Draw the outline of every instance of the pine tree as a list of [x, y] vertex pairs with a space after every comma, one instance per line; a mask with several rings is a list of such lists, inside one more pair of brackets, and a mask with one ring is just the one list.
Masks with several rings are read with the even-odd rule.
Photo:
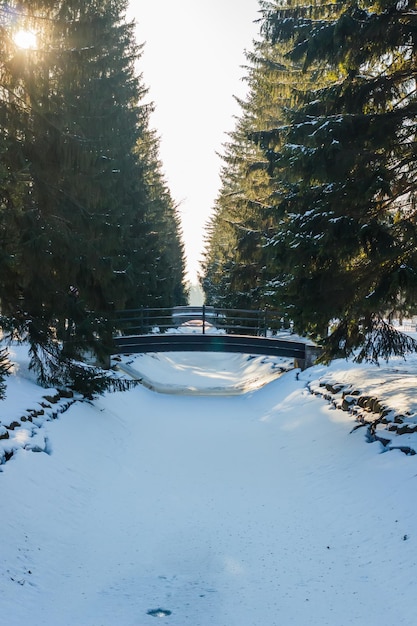
[[[0, 261], [5, 268], [0, 277], [1, 312], [14, 320], [12, 325], [19, 336], [27, 334], [32, 347], [32, 364], [45, 384], [59, 377], [59, 370], [88, 347], [99, 355], [111, 351], [112, 318], [116, 309], [124, 306], [133, 296], [142, 303], [160, 302], [158, 288], [176, 272], [171, 287], [183, 296], [183, 260], [178, 221], [168, 193], [160, 184], [161, 199], [158, 203], [148, 173], [156, 164], [137, 148], [145, 140], [155, 144], [156, 139], [149, 130], [149, 105], [143, 103], [146, 91], [134, 68], [142, 50], [133, 41], [133, 24], [125, 23], [126, 0], [109, 0], [85, 3], [78, 0], [20, 2], [26, 24], [38, 32], [39, 47], [36, 51], [19, 52], [11, 45], [2, 73], [3, 87], [0, 110], [2, 128], [1, 165], [10, 178], [2, 193], [5, 200], [0, 216], [1, 236], [5, 244]], [[154, 229], [169, 223], [171, 232], [172, 266], [149, 261], [160, 251], [167, 249], [166, 231], [159, 232]], [[13, 23], [6, 24], [5, 31], [11, 41]], [[60, 355], [58, 342], [63, 342], [64, 350]]]
[[[47, 346], [53, 338], [51, 329], [55, 327], [59, 338], [64, 340], [66, 352], [76, 355], [81, 345], [98, 349], [110, 335], [102, 321], [118, 300], [123, 302], [123, 287], [119, 278], [124, 255], [123, 233], [138, 200], [138, 192], [129, 182], [136, 174], [133, 148], [140, 131], [137, 101], [141, 94], [139, 84], [132, 73], [136, 50], [130, 44], [131, 27], [122, 24], [120, 12], [124, 7], [124, 2], [86, 3], [63, 1], [51, 8], [41, 3], [24, 7], [28, 14], [35, 8], [32, 18], [42, 36], [42, 47], [36, 54], [32, 51], [17, 59], [12, 68], [16, 84], [15, 91], [25, 106], [22, 122], [22, 147], [30, 188], [30, 201], [21, 215], [20, 229], [20, 274], [18, 301], [3, 303], [12, 313], [18, 310], [28, 323], [29, 336], [35, 347], [40, 340]], [[68, 294], [69, 286], [76, 284], [82, 296], [75, 308]], [[63, 328], [69, 325], [78, 332], [63, 332]]]
[[[240, 101], [242, 113], [237, 122], [235, 131], [230, 134], [231, 141], [225, 147], [222, 186], [210, 228], [204, 270], [203, 284], [208, 298], [215, 303], [222, 301], [230, 306], [282, 308], [283, 303], [276, 287], [285, 280], [285, 259], [282, 254], [283, 248], [275, 245], [275, 237], [284, 219], [282, 213], [277, 207], [277, 201], [289, 187], [287, 172], [278, 169], [276, 156], [284, 142], [285, 126], [288, 122], [288, 109], [298, 101], [302, 72], [301, 66], [288, 60], [287, 54], [291, 47], [289, 42], [278, 46], [265, 39], [254, 43], [254, 51], [246, 54], [248, 63], [246, 80], [249, 88], [249, 95], [246, 101]], [[261, 2], [264, 13], [268, 15], [270, 4]]]
[[[299, 181], [281, 203], [281, 209], [288, 218], [288, 229], [277, 233], [273, 243], [286, 249], [288, 263], [288, 278], [282, 296], [292, 306], [297, 327], [325, 338], [329, 323], [334, 318], [339, 320], [334, 332], [327, 341], [330, 355], [349, 354], [359, 345], [369, 347], [360, 353], [361, 358], [375, 359], [378, 350], [372, 350], [369, 345], [389, 345], [376, 339], [369, 344], [367, 339], [387, 332], [382, 318], [413, 311], [416, 296], [415, 219], [415, 159], [413, 147], [415, 130], [415, 13], [402, 3], [385, 2], [360, 9], [355, 5], [345, 5], [340, 15], [328, 14], [325, 25], [294, 15], [293, 23], [298, 24], [291, 58], [297, 62], [302, 61], [307, 70], [313, 66], [323, 68], [322, 75], [334, 71], [335, 81], [316, 90], [306, 90], [302, 98], [302, 106], [291, 112], [291, 125], [282, 154], [270, 154], [271, 167], [288, 164]], [[280, 13], [269, 14], [268, 32], [274, 41], [287, 37], [288, 26]], [[393, 354], [402, 349], [400, 341], [391, 343]], [[388, 355], [385, 347], [381, 355]]]
[[[159, 142], [154, 131], [148, 131], [142, 136], [137, 145], [138, 157], [141, 164], [143, 180], [146, 192], [145, 212], [143, 218], [148, 226], [147, 242], [149, 247], [146, 251], [146, 258], [134, 264], [138, 274], [127, 304], [127, 308], [138, 308], [139, 306], [168, 307], [185, 304], [187, 300], [184, 275], [185, 261], [180, 222], [176, 207], [162, 173], [162, 165], [158, 156]], [[131, 232], [133, 239], [127, 248], [134, 252], [134, 257], [139, 251], [143, 256], [143, 236], [139, 225], [133, 222]]]
[[252, 167], [261, 154], [247, 137], [247, 132], [242, 130], [242, 121], [231, 136], [231, 142], [225, 146], [224, 165], [222, 172], [222, 186], [216, 202], [214, 213], [208, 226], [207, 248], [203, 265], [204, 275], [202, 283], [208, 303], [218, 307], [231, 308], [258, 308], [264, 305], [265, 260], [263, 243], [265, 235], [264, 205], [265, 185], [267, 178], [264, 171]]
[[23, 150], [24, 122], [27, 116], [26, 103], [14, 71], [21, 58], [8, 27], [13, 17], [13, 10], [6, 5], [0, 5], [0, 12], [0, 278], [2, 285], [0, 299], [2, 312], [7, 312], [9, 301], [17, 301], [19, 297], [20, 269], [19, 271], [20, 255], [16, 254], [21, 231], [21, 218], [25, 208], [31, 206], [31, 200], [28, 188], [28, 172]]
[[[226, 161], [222, 188], [210, 228], [204, 280], [207, 293], [220, 302], [262, 293], [263, 300], [285, 309], [298, 330], [325, 342], [328, 357], [338, 354], [348, 355], [361, 346], [358, 358], [376, 359], [410, 350], [410, 341], [394, 334], [384, 320], [415, 312], [416, 291], [415, 148], [416, 92], [415, 88], [416, 44], [415, 36], [416, 14], [409, 4], [390, 1], [363, 4], [313, 2], [307, 5], [301, 2], [260, 2], [263, 12], [261, 33], [264, 38], [250, 58], [249, 80], [251, 89], [240, 124], [241, 135], [233, 135]], [[270, 181], [263, 184], [262, 202], [255, 202], [249, 172], [268, 170]], [[250, 137], [265, 156], [250, 164], [244, 137]], [[329, 338], [327, 331], [335, 318], [337, 321]]]

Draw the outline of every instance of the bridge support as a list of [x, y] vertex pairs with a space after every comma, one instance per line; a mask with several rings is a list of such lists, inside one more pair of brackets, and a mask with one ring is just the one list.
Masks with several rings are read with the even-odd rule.
[[295, 368], [299, 368], [303, 370], [313, 366], [322, 353], [322, 349], [318, 346], [306, 344], [305, 347], [305, 354], [304, 358], [294, 358], [294, 364]]

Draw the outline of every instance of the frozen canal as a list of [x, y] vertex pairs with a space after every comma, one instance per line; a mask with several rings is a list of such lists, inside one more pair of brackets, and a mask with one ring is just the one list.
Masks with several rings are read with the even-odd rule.
[[[20, 451], [0, 475], [2, 498], [1, 531], [0, 614], [9, 626], [150, 626], [155, 623], [171, 626], [384, 626], [417, 624], [416, 541], [417, 513], [415, 502], [417, 459], [394, 452], [381, 455], [378, 444], [366, 444], [362, 430], [351, 434], [352, 419], [306, 391], [309, 370], [296, 377], [294, 370], [258, 389], [242, 395], [190, 396], [159, 394], [142, 387], [126, 393], [110, 394], [90, 404], [75, 404], [67, 413], [43, 426], [51, 454]], [[231, 380], [233, 366], [237, 380], [243, 377], [236, 358], [224, 355], [224, 375]]]

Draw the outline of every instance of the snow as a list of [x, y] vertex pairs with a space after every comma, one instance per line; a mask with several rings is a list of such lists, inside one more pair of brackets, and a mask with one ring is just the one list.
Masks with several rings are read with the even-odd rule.
[[235, 395], [257, 389], [280, 376], [283, 372], [292, 369], [292, 359], [275, 359], [271, 357], [246, 355], [243, 359], [240, 354], [228, 355], [225, 360], [225, 353], [207, 353], [197, 361], [194, 353], [179, 352], [173, 353], [139, 354], [134, 357], [122, 358], [118, 368], [133, 378], [139, 378], [147, 387], [160, 393], [171, 393], [185, 395]]
[[409, 426], [417, 421], [417, 358], [396, 359], [379, 367], [338, 360], [329, 365], [277, 374], [284, 363], [278, 359], [223, 354], [171, 354], [122, 357], [120, 375], [135, 372], [164, 387], [161, 394], [143, 385], [124, 393], [107, 394], [88, 403], [37, 387], [28, 369], [25, 347], [13, 347], [14, 373], [7, 380], [8, 398], [0, 403], [1, 423], [19, 423], [0, 444], [14, 455], [0, 466], [1, 499], [0, 622], [12, 626], [145, 626], [155, 622], [172, 626], [348, 626], [384, 626], [417, 624], [416, 536], [417, 514], [414, 497], [417, 478], [417, 457], [368, 437], [367, 425], [373, 414], [341, 410], [345, 398], [374, 397], [387, 409], [385, 431], [401, 414]]

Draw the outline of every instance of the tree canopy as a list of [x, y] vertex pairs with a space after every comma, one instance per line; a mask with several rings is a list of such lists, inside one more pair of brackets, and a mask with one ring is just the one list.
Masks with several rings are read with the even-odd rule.
[[[262, 2], [261, 40], [249, 60], [250, 95], [238, 124], [247, 119], [246, 136], [263, 153], [263, 162], [255, 167], [268, 172], [267, 192], [246, 218], [241, 212], [240, 231], [259, 236], [256, 245], [239, 260], [234, 253], [227, 262], [249, 267], [262, 255], [262, 263], [256, 274], [258, 291], [263, 291], [263, 304], [278, 307], [290, 315], [298, 332], [307, 333], [324, 344], [327, 356], [349, 355], [360, 346], [357, 358], [376, 359], [414, 349], [413, 341], [391, 332], [390, 319], [415, 313], [417, 289], [416, 224], [416, 35], [417, 15], [414, 3], [385, 0], [381, 2], [342, 3]], [[204, 282], [209, 298], [213, 292], [212, 259], [220, 234], [219, 221], [225, 209], [225, 196], [220, 195], [213, 219], [206, 257]], [[250, 200], [252, 164], [246, 157], [237, 178], [247, 207]], [[243, 237], [235, 231], [234, 249], [241, 250]], [[225, 266], [222, 284], [228, 288], [229, 267]], [[260, 107], [258, 93], [263, 95], [264, 105]], [[256, 286], [252, 279], [247, 292]]]
[[[146, 102], [147, 92], [138, 69], [142, 50], [134, 40], [134, 25], [124, 18], [128, 0], [102, 0], [85, 3], [78, 0], [23, 0], [19, 2], [0, 2], [0, 296], [3, 329], [30, 340], [32, 348], [32, 364], [45, 384], [67, 374], [64, 364], [89, 348], [99, 356], [111, 350], [112, 320], [117, 309], [144, 305], [171, 306], [185, 301], [184, 255], [177, 209], [164, 180], [158, 154], [158, 138], [148, 122], [153, 103]], [[20, 48], [14, 36], [22, 29], [36, 35], [36, 44], [29, 49]]]

